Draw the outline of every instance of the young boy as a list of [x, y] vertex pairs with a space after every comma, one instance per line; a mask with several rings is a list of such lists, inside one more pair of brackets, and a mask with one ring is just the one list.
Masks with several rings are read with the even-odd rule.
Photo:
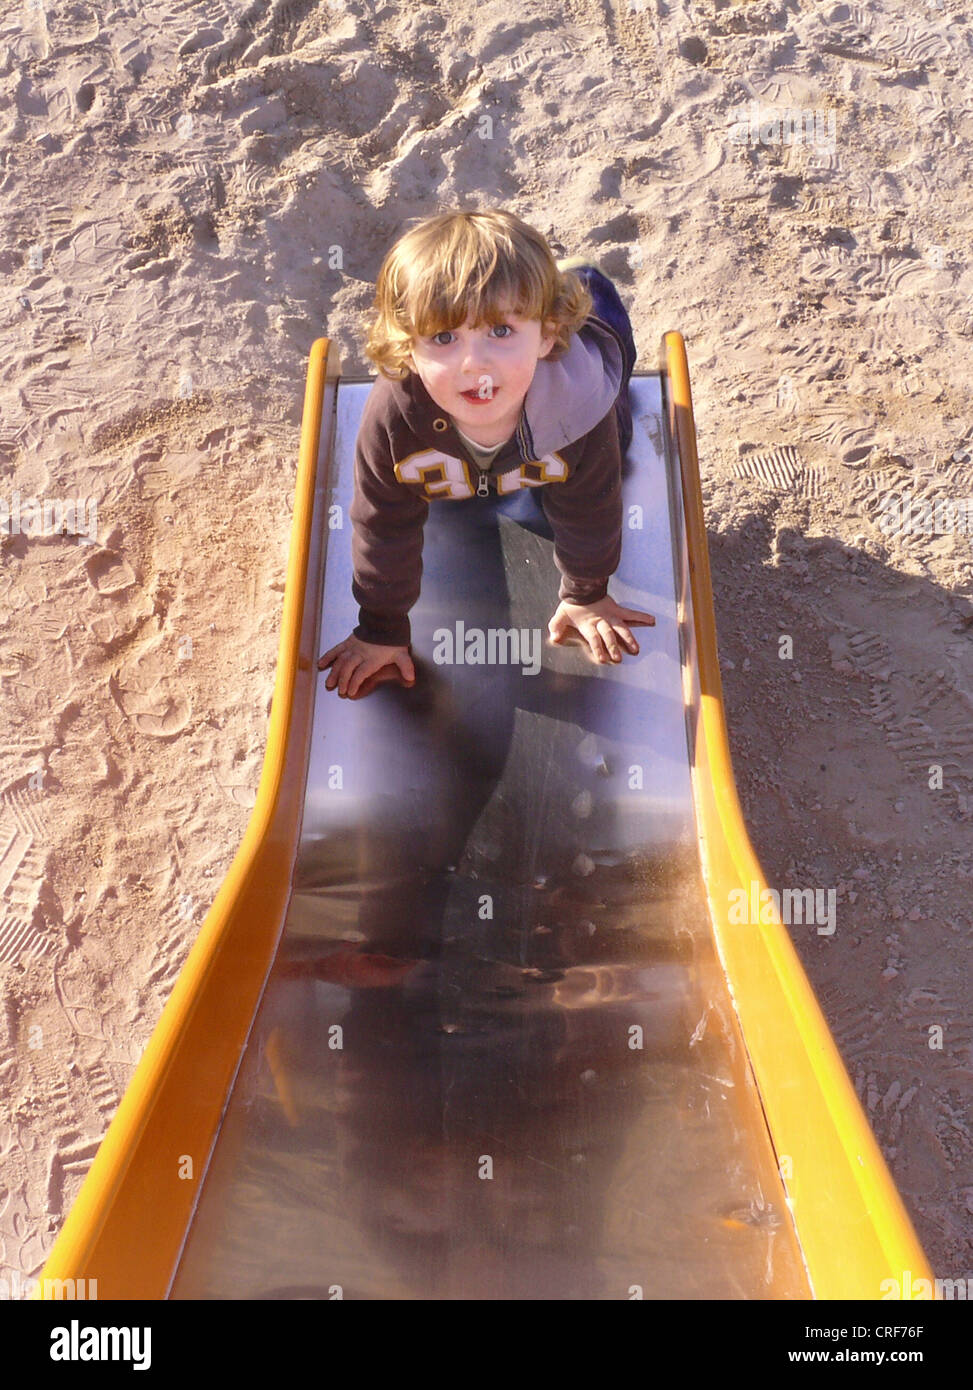
[[653, 615], [620, 606], [607, 593], [608, 579], [621, 560], [621, 455], [632, 440], [627, 388], [636, 354], [627, 315], [609, 279], [578, 260], [556, 263], [544, 238], [512, 213], [491, 209], [482, 213], [449, 211], [425, 220], [398, 240], [380, 267], [374, 306], [378, 312], [364, 351], [380, 371], [364, 407], [355, 452], [355, 493], [351, 509], [354, 594], [361, 619], [351, 635], [319, 658], [319, 670], [332, 666], [325, 687], [357, 699], [386, 679], [414, 684], [408, 613], [420, 595], [423, 530], [429, 505], [540, 487], [542, 506], [554, 534], [560, 603], [548, 625], [555, 644], [576, 628], [597, 662], [621, 661], [620, 640], [635, 655], [640, 650], [629, 626], [655, 624]]

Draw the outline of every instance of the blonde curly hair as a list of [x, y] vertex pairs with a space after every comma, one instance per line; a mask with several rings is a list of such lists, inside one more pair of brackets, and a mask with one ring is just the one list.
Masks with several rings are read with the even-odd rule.
[[514, 214], [500, 209], [473, 211], [451, 209], [415, 222], [387, 252], [379, 271], [372, 308], [376, 311], [365, 342], [364, 354], [388, 379], [401, 380], [410, 374], [408, 359], [416, 339], [454, 330], [466, 323], [495, 325], [503, 321], [501, 306], [524, 318], [541, 320], [543, 332], [556, 338], [545, 360], [556, 361], [567, 351], [571, 335], [581, 327], [593, 307], [593, 298], [578, 275], [569, 269], [561, 271], [544, 237]]

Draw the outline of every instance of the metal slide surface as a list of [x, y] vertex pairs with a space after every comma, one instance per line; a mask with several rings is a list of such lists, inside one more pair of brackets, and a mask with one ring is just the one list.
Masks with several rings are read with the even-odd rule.
[[[318, 683], [299, 849], [283, 937], [221, 1127], [170, 1293], [173, 1298], [563, 1298], [808, 1298], [808, 1285], [754, 1081], [710, 932], [695, 829], [676, 593], [678, 548], [658, 375], [637, 375], [630, 383], [635, 434], [625, 467], [626, 534], [613, 596], [655, 615], [656, 626], [635, 628], [642, 652], [611, 667], [545, 641], [559, 586], [551, 534], [535, 491], [431, 504], [425, 530], [422, 595], [411, 614], [418, 681], [411, 691], [386, 683], [361, 701], [342, 700]], [[327, 534], [319, 652], [354, 627], [349, 524], [355, 437], [369, 382], [340, 381], [330, 486], [318, 493], [345, 522]], [[490, 634], [514, 629], [521, 641], [489, 650]]]

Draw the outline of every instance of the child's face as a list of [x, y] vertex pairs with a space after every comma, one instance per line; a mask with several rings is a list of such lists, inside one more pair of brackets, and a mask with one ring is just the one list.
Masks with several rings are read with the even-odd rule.
[[540, 358], [545, 357], [555, 342], [555, 336], [542, 336], [542, 321], [507, 314], [500, 325], [481, 324], [476, 330], [471, 324], [414, 341], [408, 365], [416, 371], [433, 401], [473, 438], [485, 435], [496, 436], [496, 442], [516, 428], [520, 415], [520, 410]]

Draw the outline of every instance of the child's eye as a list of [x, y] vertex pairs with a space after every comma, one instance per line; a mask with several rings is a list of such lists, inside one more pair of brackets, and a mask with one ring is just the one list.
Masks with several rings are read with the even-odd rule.
[[[442, 330], [430, 339], [431, 343], [436, 346], [447, 346], [450, 345], [441, 343], [437, 340], [445, 336], [452, 336], [451, 330]], [[504, 324], [497, 324], [492, 327], [505, 330], [505, 336], [499, 341], [505, 341], [514, 331], [510, 325]]]

